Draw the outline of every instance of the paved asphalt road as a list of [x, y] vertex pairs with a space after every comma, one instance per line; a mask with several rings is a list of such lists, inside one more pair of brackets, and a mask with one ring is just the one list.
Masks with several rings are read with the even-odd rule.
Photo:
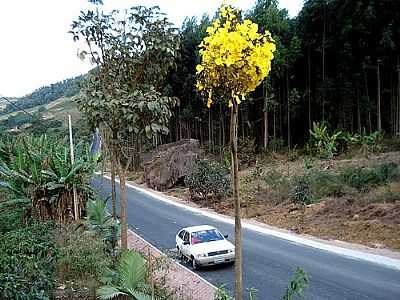
[[[244, 279], [245, 288], [253, 287], [259, 290], [259, 300], [280, 299], [290, 278], [297, 266], [301, 267], [310, 275], [311, 283], [305, 294], [305, 299], [338, 300], [400, 300], [400, 271], [363, 261], [355, 260], [330, 253], [245, 229], [243, 233]], [[193, 225], [208, 224], [215, 226], [232, 238], [234, 230], [233, 226], [189, 211], [158, 200], [128, 187], [128, 222], [131, 228], [148, 241], [162, 250], [170, 249], [175, 247], [175, 234], [180, 228]], [[226, 288], [232, 291], [234, 287], [234, 266], [223, 266], [200, 270], [196, 273], [217, 286], [224, 284]], [[97, 178], [92, 183], [105, 196], [109, 196], [111, 189], [110, 181]]]

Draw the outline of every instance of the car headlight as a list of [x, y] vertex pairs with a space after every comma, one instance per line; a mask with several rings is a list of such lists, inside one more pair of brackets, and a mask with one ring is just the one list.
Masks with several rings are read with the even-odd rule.
[[206, 257], [209, 255], [206, 253], [204, 254], [198, 254], [197, 257], [200, 258]]
[[233, 253], [234, 251], [234, 249], [230, 249], [229, 248], [228, 253]]

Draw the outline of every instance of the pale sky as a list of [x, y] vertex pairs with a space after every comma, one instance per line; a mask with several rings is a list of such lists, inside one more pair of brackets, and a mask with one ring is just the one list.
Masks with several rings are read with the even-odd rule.
[[[7, 96], [23, 96], [42, 86], [85, 73], [92, 67], [88, 64], [78, 59], [76, 55], [78, 45], [72, 41], [72, 37], [69, 33], [71, 22], [79, 16], [80, 10], [84, 10], [89, 7], [88, 0], [0, 0], [0, 95]], [[105, 0], [105, 10], [117, 8], [126, 8], [137, 5], [153, 6], [158, 5], [169, 18], [173, 22], [179, 27], [186, 16], [200, 16], [206, 13], [213, 15], [222, 1], [216, 0]], [[280, 0], [281, 7], [287, 8], [292, 17], [297, 15], [302, 6], [303, 0]], [[256, 0], [236, 0], [232, 3], [245, 10], [251, 8]]]

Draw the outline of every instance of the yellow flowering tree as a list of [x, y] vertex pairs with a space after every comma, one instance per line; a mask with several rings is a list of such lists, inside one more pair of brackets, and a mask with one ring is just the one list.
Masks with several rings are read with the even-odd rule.
[[248, 20], [241, 21], [241, 11], [223, 3], [220, 9], [219, 16], [207, 30], [207, 35], [200, 45], [200, 51], [201, 63], [196, 67], [197, 79], [196, 88], [207, 100], [207, 106], [210, 107], [214, 101], [225, 101], [231, 110], [230, 129], [233, 186], [235, 207], [235, 251], [236, 255], [235, 274], [235, 300], [242, 299], [242, 262], [240, 205], [237, 148], [238, 137], [237, 135], [238, 107], [241, 102], [246, 99], [246, 95], [254, 90], [267, 76], [271, 68], [271, 63], [275, 49], [275, 44], [269, 32], [259, 33], [258, 25]]

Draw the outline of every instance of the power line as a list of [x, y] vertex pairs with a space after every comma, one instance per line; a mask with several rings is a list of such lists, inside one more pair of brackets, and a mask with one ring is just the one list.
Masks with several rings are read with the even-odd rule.
[[[21, 111], [32, 118], [32, 121], [35, 121], [35, 116], [29, 112], [17, 105], [12, 101], [7, 98], [8, 97], [0, 96], [0, 98], [1, 98], [7, 102], [14, 107], [18, 109], [17, 113]], [[41, 123], [39, 122], [35, 124], [36, 126], [36, 124], [40, 126], [47, 131], [48, 128]]]
[[35, 117], [30, 113], [24, 109], [15, 104], [14, 102], [10, 100], [6, 97], [2, 96], [0, 96], [1, 98], [13, 106], [19, 110], [17, 111], [22, 111], [26, 114], [32, 117], [33, 118]]

